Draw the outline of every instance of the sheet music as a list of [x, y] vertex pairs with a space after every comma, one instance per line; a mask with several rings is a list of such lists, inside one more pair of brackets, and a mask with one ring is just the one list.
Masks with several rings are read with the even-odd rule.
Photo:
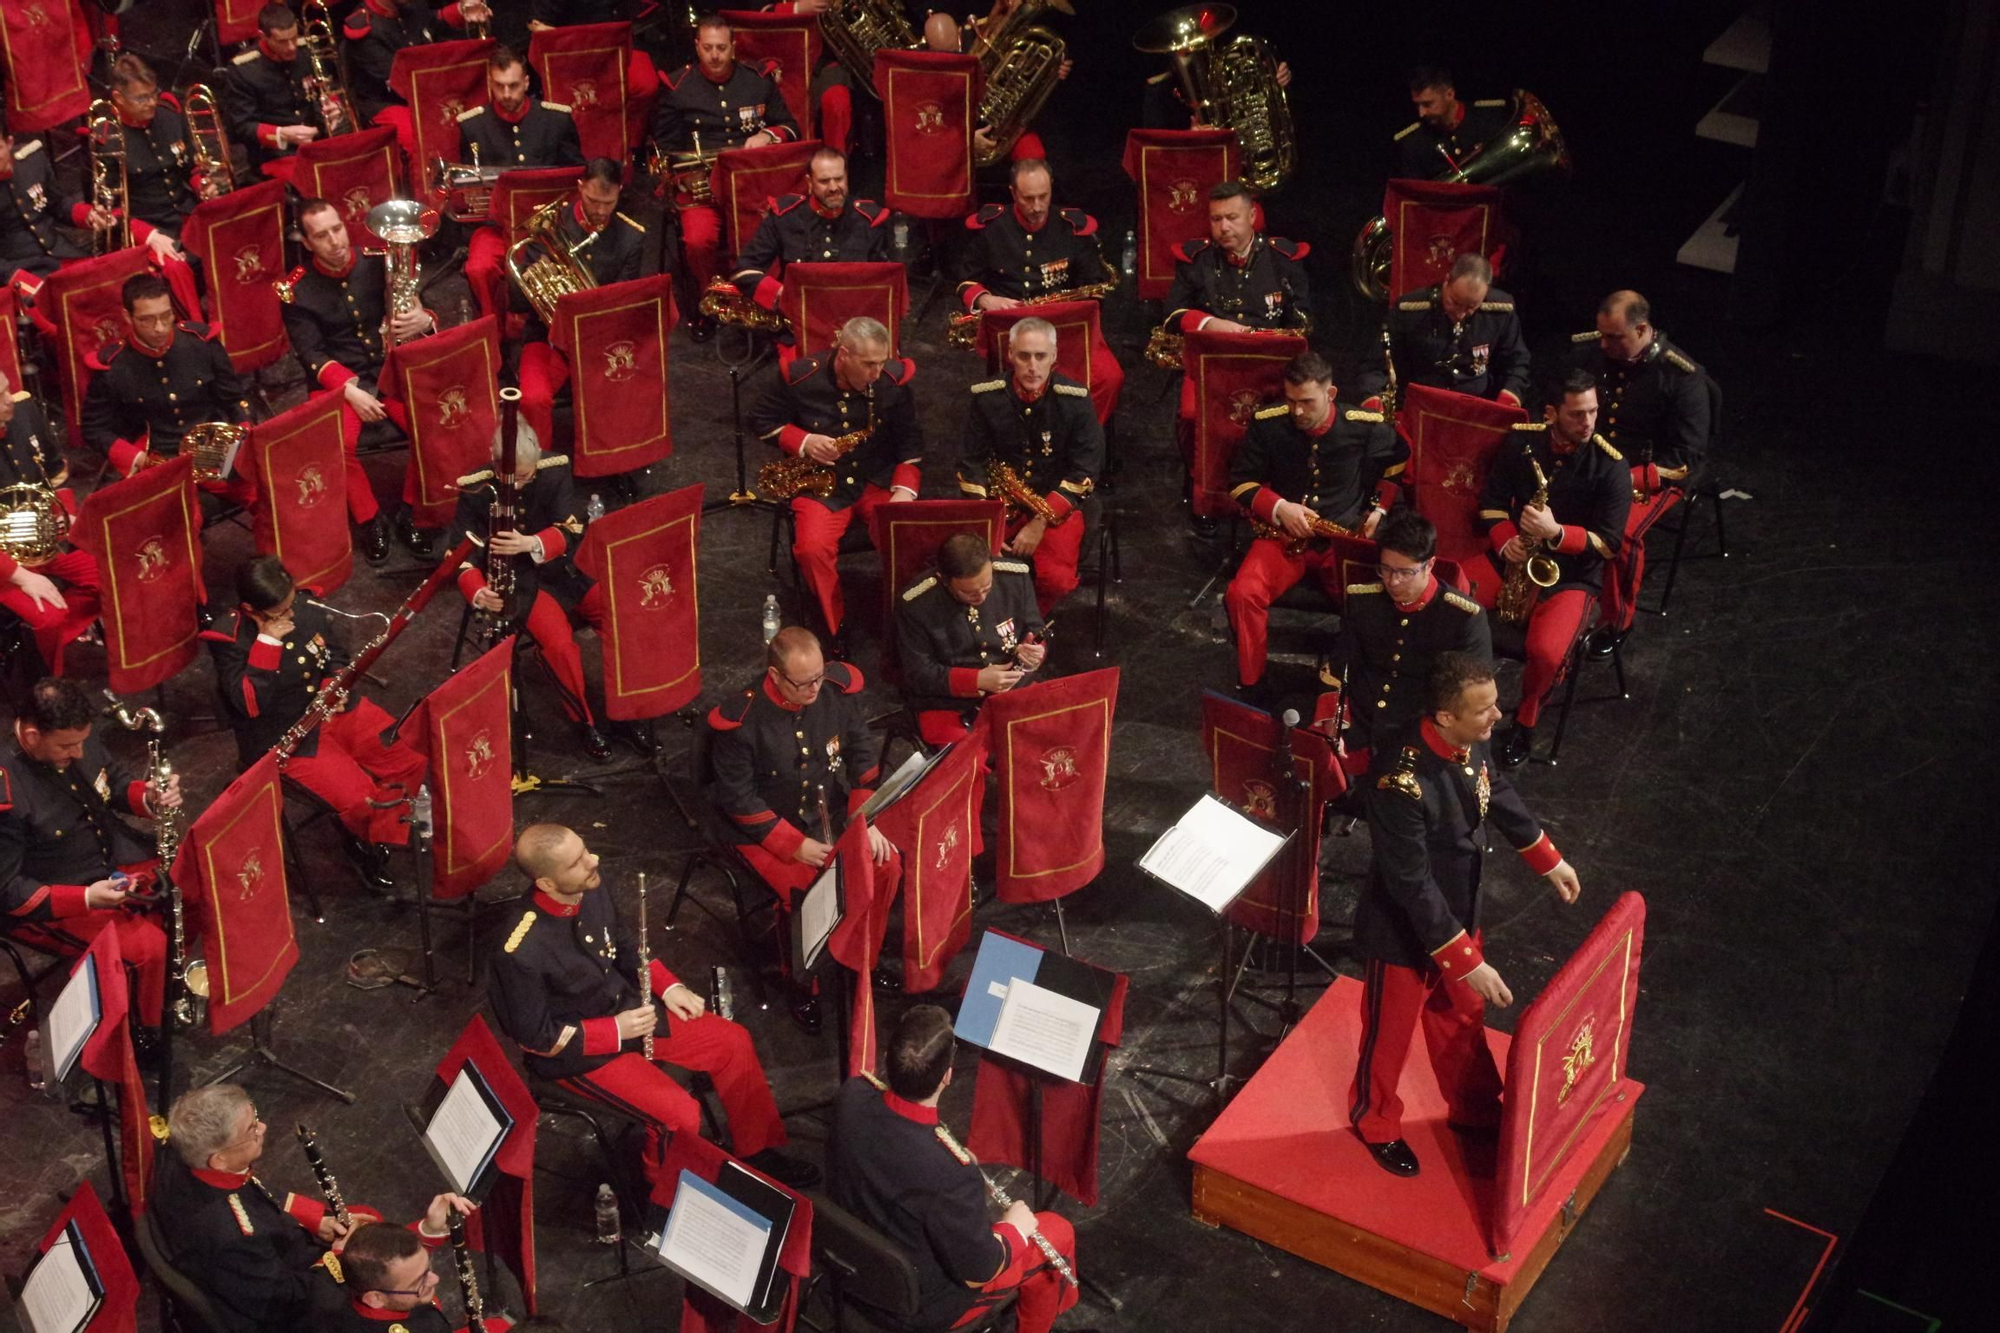
[[1016, 977], [1009, 985], [988, 1049], [1073, 1081], [1081, 1081], [1099, 1011], [1090, 1005]]
[[95, 1032], [101, 1016], [95, 958], [87, 956], [65, 985], [50, 1012], [47, 1030], [52, 1060], [50, 1083], [67, 1079], [91, 1034]]
[[831, 857], [800, 903], [800, 923], [805, 965], [808, 969], [816, 962], [830, 934], [839, 920], [841, 907], [837, 868]]
[[861, 816], [872, 823], [878, 814], [903, 796], [951, 747], [946, 745], [927, 757], [921, 752], [913, 753], [886, 779], [880, 783], [861, 809]]
[[1141, 856], [1139, 866], [1218, 913], [1228, 906], [1248, 885], [1284, 843], [1284, 837], [1243, 816], [1212, 796], [1205, 796]]
[[683, 1169], [668, 1222], [659, 1244], [659, 1253], [671, 1266], [743, 1310], [751, 1305], [764, 1252], [772, 1228], [769, 1221], [691, 1172]]
[[462, 1066], [424, 1131], [424, 1137], [449, 1177], [454, 1192], [469, 1193], [480, 1172], [508, 1128], [491, 1112], [467, 1066]]
[[23, 1286], [20, 1301], [29, 1333], [79, 1333], [94, 1312], [99, 1299], [86, 1277], [79, 1249], [66, 1234], [59, 1239], [35, 1265]]

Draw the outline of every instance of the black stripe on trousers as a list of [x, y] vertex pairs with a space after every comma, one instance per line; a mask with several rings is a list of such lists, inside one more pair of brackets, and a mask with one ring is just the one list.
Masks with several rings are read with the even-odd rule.
[[1372, 1061], [1381, 1026], [1382, 985], [1384, 962], [1371, 958], [1367, 964], [1364, 980], [1364, 999], [1363, 1012], [1364, 1034], [1357, 1065], [1357, 1082], [1359, 1089], [1356, 1102], [1350, 1109], [1350, 1121], [1357, 1126], [1370, 1110], [1370, 1090], [1372, 1086]]

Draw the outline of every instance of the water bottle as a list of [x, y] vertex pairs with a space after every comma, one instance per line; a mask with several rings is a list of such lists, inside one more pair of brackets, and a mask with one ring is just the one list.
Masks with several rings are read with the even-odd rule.
[[47, 1084], [42, 1054], [41, 1033], [38, 1027], [29, 1031], [24, 1042], [24, 1064], [29, 1088], [36, 1091], [44, 1091]]
[[909, 248], [910, 234], [909, 224], [906, 216], [898, 212], [895, 217], [892, 233], [892, 248], [900, 258], [907, 258]]
[[599, 493], [592, 493], [589, 497], [585, 510], [587, 522], [594, 523], [603, 517], [605, 513], [605, 508]]
[[1136, 270], [1138, 253], [1135, 230], [1128, 228], [1124, 238], [1122, 257], [1122, 271], [1128, 277], [1134, 276]]
[[616, 1245], [622, 1240], [620, 1209], [616, 1195], [609, 1183], [601, 1183], [596, 1194], [595, 1205], [595, 1219], [596, 1239], [599, 1244]]
[[776, 594], [767, 594], [762, 611], [762, 632], [763, 642], [768, 645], [777, 635], [782, 626], [782, 618]]
[[420, 845], [428, 845], [433, 829], [433, 800], [427, 784], [421, 784], [414, 799], [412, 811], [412, 830]]
[[715, 1015], [725, 1020], [733, 1020], [733, 994], [726, 967], [717, 965], [712, 968], [711, 977], [709, 1008]]

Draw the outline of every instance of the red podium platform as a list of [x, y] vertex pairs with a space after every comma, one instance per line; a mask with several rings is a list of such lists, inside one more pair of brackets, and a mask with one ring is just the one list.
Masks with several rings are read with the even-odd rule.
[[[1518, 1073], [1559, 1061], [1577, 1024], [1598, 1037], [1595, 1079], [1571, 1080], [1576, 1100], [1560, 1123], [1545, 1115], [1542, 1123], [1565, 1130], [1554, 1146], [1503, 1133], [1500, 1144], [1468, 1142], [1445, 1126], [1445, 1105], [1417, 1039], [1402, 1084], [1405, 1136], [1423, 1165], [1419, 1176], [1397, 1179], [1379, 1168], [1348, 1125], [1345, 1113], [1359, 1042], [1361, 983], [1343, 978], [1330, 988], [1191, 1150], [1194, 1217], [1211, 1225], [1227, 1226], [1474, 1329], [1502, 1331], [1632, 1143], [1633, 1111], [1645, 1088], [1622, 1074], [1637, 972], [1637, 926], [1630, 941], [1631, 967], [1622, 1005], [1593, 1017], [1578, 1008], [1596, 997], [1552, 996], [1564, 978], [1560, 975], [1540, 1000], [1561, 1001], [1543, 1016], [1562, 1044], [1541, 1043], [1555, 1059], [1528, 1058], [1510, 1068], [1511, 1037], [1489, 1029], [1488, 1041], [1512, 1088], [1537, 1082]], [[1507, 1143], [1517, 1143], [1536, 1167], [1522, 1206], [1502, 1221], [1499, 1199], [1504, 1175], [1498, 1160]], [[1491, 1249], [1503, 1224], [1511, 1237], [1497, 1259]], [[1592, 976], [1601, 983], [1614, 980], [1601, 964]], [[1529, 1109], [1510, 1107], [1528, 1129]]]

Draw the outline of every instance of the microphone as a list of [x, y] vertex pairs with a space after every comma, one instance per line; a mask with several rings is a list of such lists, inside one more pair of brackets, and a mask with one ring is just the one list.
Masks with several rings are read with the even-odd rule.
[[1290, 780], [1293, 770], [1293, 754], [1292, 731], [1299, 725], [1301, 718], [1297, 709], [1286, 709], [1280, 718], [1281, 730], [1274, 756], [1275, 775], [1283, 779]]

